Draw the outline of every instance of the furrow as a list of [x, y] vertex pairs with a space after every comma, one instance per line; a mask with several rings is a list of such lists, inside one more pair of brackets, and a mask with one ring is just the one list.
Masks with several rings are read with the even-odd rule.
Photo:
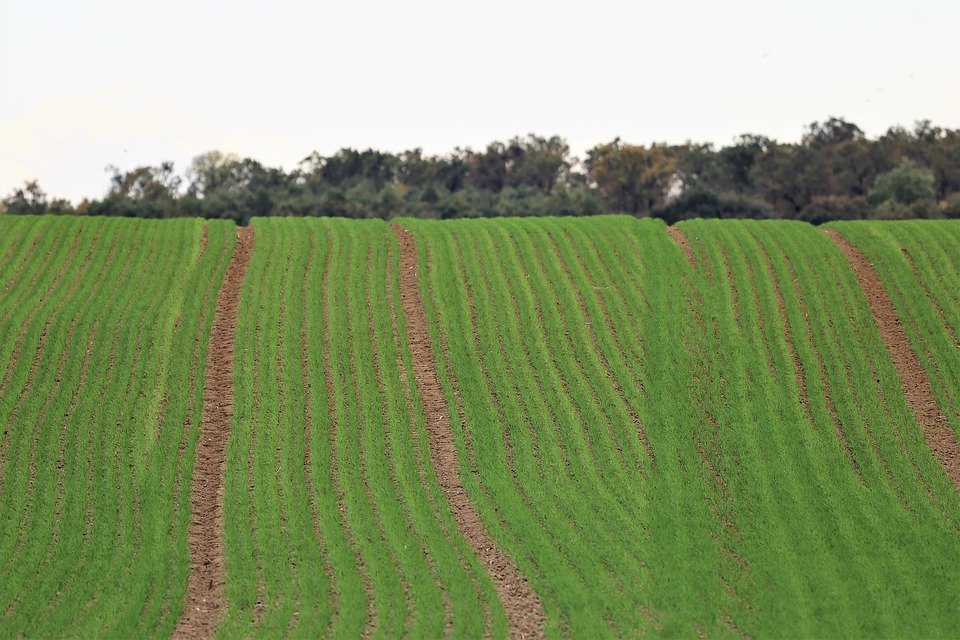
[[455, 514], [460, 530], [488, 569], [507, 612], [510, 633], [515, 637], [532, 638], [543, 637], [543, 622], [545, 618], [539, 598], [511, 560], [497, 547], [484, 528], [479, 515], [460, 482], [456, 450], [438, 377], [418, 280], [418, 251], [412, 235], [397, 224], [391, 225], [400, 244], [401, 256], [401, 299], [413, 359], [415, 379], [425, 408], [434, 468], [444, 493]]
[[895, 307], [873, 266], [862, 252], [835, 230], [829, 229], [825, 231], [841, 250], [849, 263], [865, 296], [885, 344], [892, 358], [905, 394], [908, 406], [918, 421], [930, 449], [953, 484], [955, 490], [960, 494], [960, 446], [946, 416], [937, 404], [930, 381], [917, 355], [913, 350]]
[[239, 297], [254, 246], [253, 228], [238, 228], [236, 245], [218, 296], [204, 374], [204, 392], [202, 416], [191, 490], [191, 504], [192, 516], [188, 532], [190, 563], [186, 605], [173, 636], [179, 638], [211, 637], [225, 609], [224, 588], [223, 532], [224, 522], [223, 485], [223, 468], [233, 412], [233, 361]]

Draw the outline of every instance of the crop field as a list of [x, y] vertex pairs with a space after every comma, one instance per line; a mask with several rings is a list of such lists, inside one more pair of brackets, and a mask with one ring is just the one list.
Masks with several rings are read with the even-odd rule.
[[167, 222], [72, 218], [4, 218], [0, 251], [0, 351], [0, 422], [3, 426], [0, 468], [0, 636], [169, 636], [181, 612], [188, 571], [187, 536], [191, 463], [200, 416], [208, 332], [217, 292], [233, 246], [233, 224], [194, 220]]
[[575, 637], [958, 637], [960, 625], [960, 222], [832, 223], [823, 229], [791, 221], [687, 221], [669, 229], [662, 221], [621, 216], [437, 221], [256, 218], [244, 229], [222, 222], [0, 216], [0, 637]]
[[[960, 224], [943, 221], [911, 221], [891, 223], [836, 223], [829, 225], [853, 243], [874, 266], [884, 289], [892, 300], [909, 341], [910, 349], [917, 357], [932, 384], [931, 388], [939, 409], [940, 438], [960, 437], [960, 285]], [[952, 473], [955, 485], [960, 486], [960, 460], [956, 460]]]

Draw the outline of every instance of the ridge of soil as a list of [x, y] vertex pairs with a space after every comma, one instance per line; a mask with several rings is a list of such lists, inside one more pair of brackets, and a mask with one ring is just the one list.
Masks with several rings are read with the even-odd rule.
[[188, 537], [190, 564], [186, 605], [172, 637], [192, 639], [212, 636], [225, 610], [223, 538], [224, 485], [223, 470], [233, 411], [233, 355], [240, 293], [254, 246], [254, 232], [250, 226], [237, 229], [237, 242], [218, 294], [204, 373], [203, 408], [191, 489], [191, 518]]
[[510, 636], [520, 638], [542, 638], [545, 617], [540, 599], [512, 561], [495, 543], [485, 529], [478, 513], [461, 483], [455, 445], [436, 368], [436, 362], [429, 335], [426, 315], [419, 291], [418, 272], [418, 250], [412, 235], [400, 225], [391, 224], [400, 246], [400, 297], [407, 328], [414, 374], [424, 407], [431, 457], [438, 480], [461, 532], [487, 570], [497, 590], [506, 612]]
[[877, 272], [864, 254], [852, 243], [835, 230], [829, 228], [826, 233], [841, 250], [854, 272], [857, 281], [866, 297], [874, 319], [877, 324], [884, 343], [890, 353], [905, 394], [908, 406], [917, 419], [929, 447], [951, 481], [956, 491], [960, 494], [960, 445], [944, 413], [937, 403], [927, 374], [911, 345], [896, 309]]

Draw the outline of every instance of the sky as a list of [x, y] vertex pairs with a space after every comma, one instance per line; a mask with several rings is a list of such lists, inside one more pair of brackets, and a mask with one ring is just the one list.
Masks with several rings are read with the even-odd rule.
[[33, 178], [50, 194], [69, 198], [102, 197], [108, 186], [107, 164], [126, 169], [171, 159], [182, 172], [195, 155], [211, 150], [230, 152], [289, 169], [315, 150], [328, 155], [345, 146], [399, 151], [417, 146], [433, 154], [530, 133], [565, 136], [575, 154], [618, 136], [631, 143], [700, 141], [724, 145], [743, 132], [760, 133], [785, 141], [799, 140], [805, 125], [834, 115], [856, 122], [870, 137], [923, 118], [945, 127], [960, 128], [960, 2], [866, 0], [626, 2], [506, 1], [272, 1], [0, 0], [0, 195]]

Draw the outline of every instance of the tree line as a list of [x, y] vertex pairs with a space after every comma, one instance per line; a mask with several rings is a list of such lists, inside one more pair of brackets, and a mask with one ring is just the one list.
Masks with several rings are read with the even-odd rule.
[[47, 213], [162, 218], [189, 216], [232, 219], [244, 225], [252, 216], [336, 216], [357, 218], [405, 216], [437, 218], [623, 213], [662, 218], [669, 223], [698, 217], [782, 218], [821, 222], [840, 219], [960, 218], [960, 132], [919, 120], [912, 129], [896, 126], [872, 140], [858, 126], [839, 117], [806, 126], [800, 143], [783, 143], [761, 135], [743, 134], [724, 147], [701, 143], [634, 145], [618, 139], [590, 148], [583, 159], [573, 157], [564, 138], [529, 135], [487, 145], [485, 149], [458, 148], [446, 155], [426, 155], [419, 148], [398, 153], [345, 148], [329, 156], [314, 152], [289, 171], [264, 165], [257, 160], [214, 151], [196, 157], [181, 175], [170, 161], [125, 171], [109, 166], [110, 182], [105, 197], [74, 202], [48, 196], [34, 179], [17, 188], [2, 200], [3, 212], [23, 214]]

